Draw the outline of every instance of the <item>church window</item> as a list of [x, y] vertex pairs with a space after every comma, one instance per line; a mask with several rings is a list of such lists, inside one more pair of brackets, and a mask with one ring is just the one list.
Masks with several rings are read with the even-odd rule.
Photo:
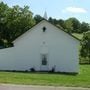
[[46, 30], [46, 27], [43, 27], [43, 32], [47, 31]]
[[47, 65], [47, 56], [46, 55], [42, 55], [42, 65]]

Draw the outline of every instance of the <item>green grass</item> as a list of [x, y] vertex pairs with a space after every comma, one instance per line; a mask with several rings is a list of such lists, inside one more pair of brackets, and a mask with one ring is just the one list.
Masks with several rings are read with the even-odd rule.
[[72, 33], [74, 34], [71, 34], [81, 40], [83, 36], [83, 34]]
[[61, 86], [70, 86], [89, 87], [90, 89], [90, 65], [80, 65], [80, 73], [76, 75], [69, 75], [61, 74], [57, 74], [53, 73], [55, 74], [41, 73], [22, 73], [16, 72], [18, 73], [14, 72], [0, 72], [0, 83], [4, 83], [4, 84], [8, 83], [9, 84], [19, 84], [34, 85], [46, 85]]

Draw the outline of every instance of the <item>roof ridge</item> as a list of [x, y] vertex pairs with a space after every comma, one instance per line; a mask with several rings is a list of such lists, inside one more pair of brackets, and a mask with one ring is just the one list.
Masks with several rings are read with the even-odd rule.
[[80, 39], [69, 33], [63, 29], [62, 29], [59, 27], [53, 24], [44, 18], [42, 18], [42, 20], [41, 20], [37, 23], [33, 25], [30, 29], [25, 32], [12, 41], [13, 42], [25, 33], [27, 32], [35, 26], [42, 22], [43, 20], [47, 22], [51, 24], [57, 28], [63, 31], [68, 34], [72, 37], [80, 41], [82, 41]]

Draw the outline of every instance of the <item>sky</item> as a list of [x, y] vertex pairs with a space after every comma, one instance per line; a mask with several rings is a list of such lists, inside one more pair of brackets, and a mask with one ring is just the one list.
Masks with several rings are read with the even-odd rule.
[[17, 5], [21, 6], [22, 7], [27, 5], [29, 6], [31, 11], [32, 11], [34, 15], [38, 14], [42, 16], [43, 16], [45, 11], [47, 12], [47, 16], [50, 17], [52, 17], [58, 19], [63, 19], [65, 20], [71, 17], [75, 17], [81, 21], [81, 22], [84, 21], [88, 23], [90, 23], [90, 0], [3, 0], [3, 2], [7, 4], [11, 7]]

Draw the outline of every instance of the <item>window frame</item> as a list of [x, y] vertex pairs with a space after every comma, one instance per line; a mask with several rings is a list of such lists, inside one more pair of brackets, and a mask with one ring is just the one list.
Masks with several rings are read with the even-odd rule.
[[48, 64], [47, 59], [47, 55], [46, 54], [42, 54], [41, 59], [41, 61], [42, 59], [41, 64], [45, 66], [46, 65]]

